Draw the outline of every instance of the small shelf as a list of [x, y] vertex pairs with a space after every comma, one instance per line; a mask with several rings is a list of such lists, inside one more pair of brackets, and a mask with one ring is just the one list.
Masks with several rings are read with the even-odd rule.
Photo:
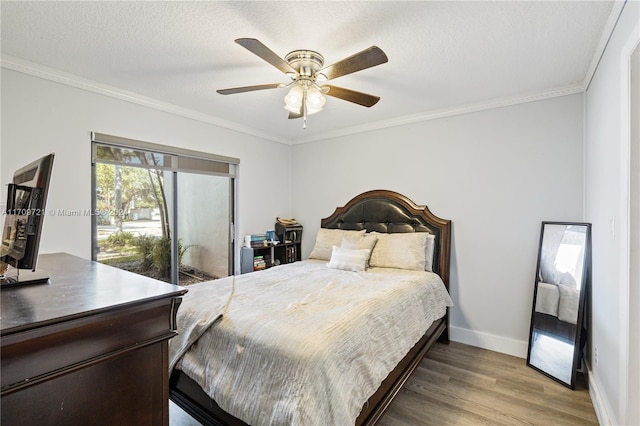
[[[241, 272], [242, 274], [272, 267], [278, 265], [296, 262], [301, 260], [301, 242], [291, 242], [289, 243], [270, 244], [263, 247], [241, 247]], [[256, 266], [256, 259], [261, 259], [264, 263], [264, 268], [260, 265]]]

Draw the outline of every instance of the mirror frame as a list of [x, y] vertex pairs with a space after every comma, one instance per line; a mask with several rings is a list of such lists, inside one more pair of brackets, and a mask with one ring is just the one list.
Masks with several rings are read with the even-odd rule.
[[[566, 386], [575, 390], [577, 372], [581, 362], [582, 354], [586, 341], [587, 332], [585, 323], [586, 299], [591, 282], [591, 224], [582, 222], [565, 222], [543, 221], [541, 225], [536, 271], [534, 286], [533, 298], [526, 365], [530, 367]], [[571, 368], [570, 381], [566, 381], [541, 367], [531, 364], [531, 356], [534, 333], [534, 319], [536, 311], [536, 306], [538, 287], [538, 283], [540, 279], [542, 253], [545, 229], [549, 225], [584, 226], [586, 231], [582, 275], [582, 281], [579, 296], [579, 301], [575, 334], [573, 342], [573, 356]]]

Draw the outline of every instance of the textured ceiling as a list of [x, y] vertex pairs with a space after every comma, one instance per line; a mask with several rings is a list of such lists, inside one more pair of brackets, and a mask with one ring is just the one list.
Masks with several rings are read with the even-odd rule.
[[[67, 2], [1, 1], [1, 42], [3, 67], [71, 81], [90, 88], [280, 142], [297, 143], [465, 111], [584, 90], [622, 3], [609, 1], [485, 1], [267, 2], [174, 1], [168, 2]], [[305, 131], [300, 120], [289, 120], [283, 106], [285, 88], [222, 96], [215, 89], [289, 81], [284, 74], [232, 41], [242, 37], [257, 38], [282, 57], [295, 48], [319, 51], [329, 65], [375, 44], [386, 52], [390, 62], [330, 81], [336, 85], [380, 96], [380, 102], [371, 109], [329, 97], [323, 111], [309, 117]]]

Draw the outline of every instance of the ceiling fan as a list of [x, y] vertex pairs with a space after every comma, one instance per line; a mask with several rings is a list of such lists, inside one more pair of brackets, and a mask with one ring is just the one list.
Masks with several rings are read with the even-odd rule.
[[291, 82], [257, 85], [217, 90], [218, 94], [226, 95], [268, 89], [291, 88], [285, 98], [285, 107], [289, 112], [289, 119], [303, 118], [303, 128], [306, 128], [307, 115], [313, 114], [322, 110], [325, 100], [323, 95], [327, 95], [367, 107], [375, 105], [380, 98], [372, 95], [324, 83], [330, 80], [388, 62], [386, 54], [375, 45], [324, 68], [324, 57], [317, 52], [309, 50], [295, 50], [289, 53], [282, 59], [257, 39], [249, 38], [239, 38], [234, 41], [292, 78]]

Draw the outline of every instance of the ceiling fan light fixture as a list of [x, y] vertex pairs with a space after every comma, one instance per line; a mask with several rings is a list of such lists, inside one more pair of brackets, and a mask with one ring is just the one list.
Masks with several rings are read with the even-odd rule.
[[306, 101], [307, 113], [309, 114], [313, 114], [322, 110], [326, 100], [320, 91], [314, 87], [310, 87], [307, 91]]
[[304, 94], [303, 90], [300, 86], [296, 84], [290, 90], [284, 99], [285, 103], [285, 109], [291, 112], [295, 113], [299, 112], [301, 107]]
[[292, 87], [284, 99], [285, 103], [285, 109], [289, 111], [297, 114], [301, 113], [302, 101], [306, 98], [305, 108], [308, 115], [316, 113], [322, 110], [326, 100], [320, 91], [314, 87], [304, 87], [298, 84]]

